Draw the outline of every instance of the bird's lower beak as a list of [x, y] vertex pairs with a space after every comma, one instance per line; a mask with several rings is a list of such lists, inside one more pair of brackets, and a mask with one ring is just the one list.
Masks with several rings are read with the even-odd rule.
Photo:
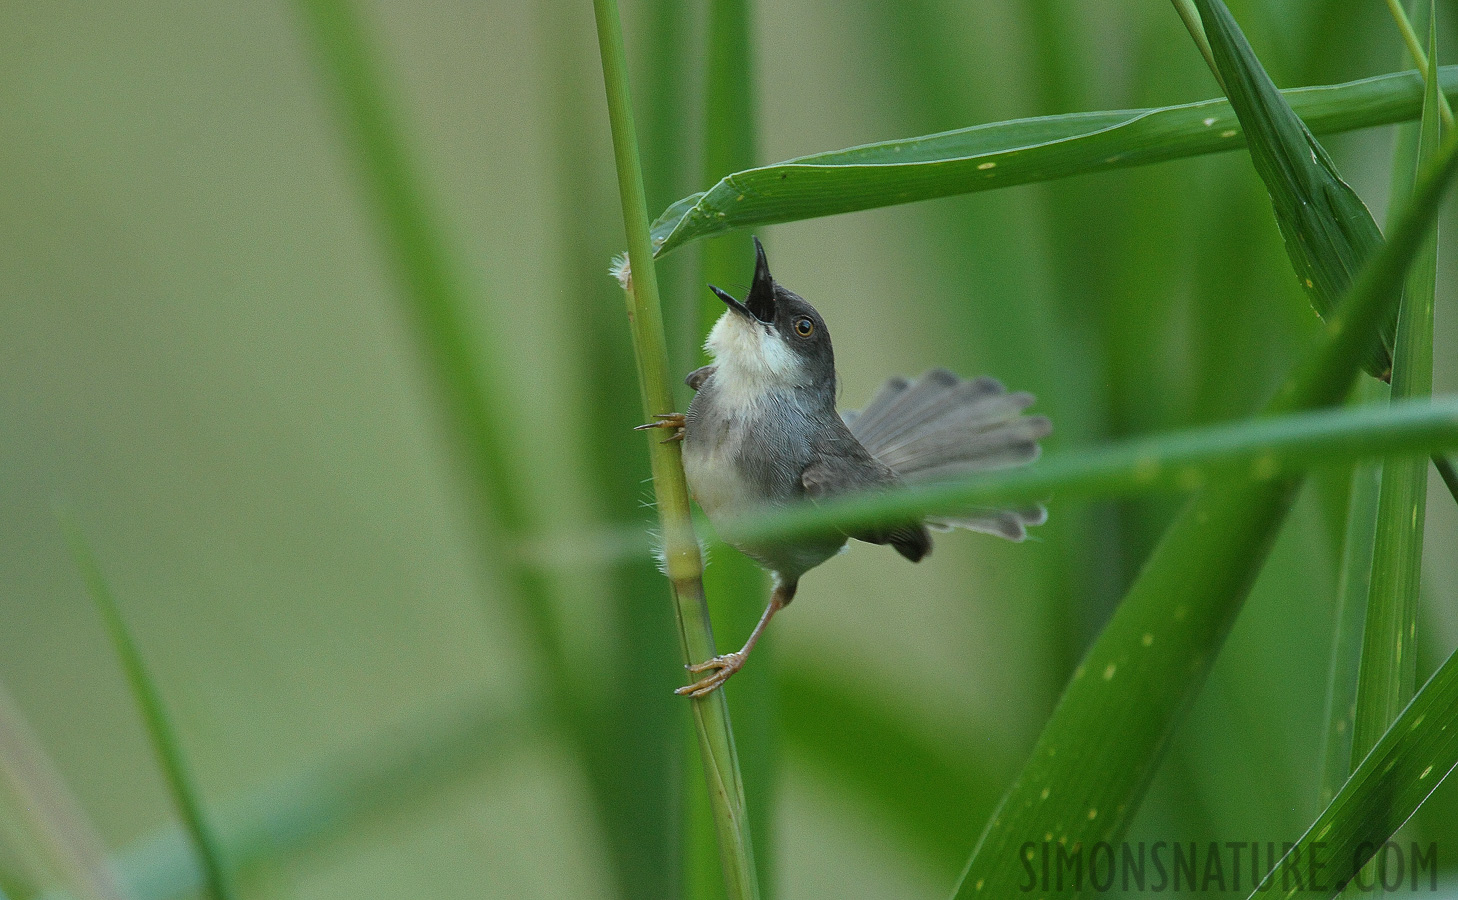
[[716, 286], [710, 285], [710, 289], [733, 310], [737, 313], [751, 320], [760, 321], [756, 315], [743, 303], [735, 298], [727, 292], [721, 289]]

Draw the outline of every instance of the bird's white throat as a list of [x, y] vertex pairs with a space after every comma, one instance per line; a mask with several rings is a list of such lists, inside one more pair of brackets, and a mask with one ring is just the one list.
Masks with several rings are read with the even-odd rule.
[[759, 405], [771, 392], [787, 389], [803, 382], [805, 374], [802, 360], [773, 328], [729, 309], [719, 318], [706, 340], [705, 349], [714, 359], [717, 367], [715, 383], [722, 401], [733, 408]]

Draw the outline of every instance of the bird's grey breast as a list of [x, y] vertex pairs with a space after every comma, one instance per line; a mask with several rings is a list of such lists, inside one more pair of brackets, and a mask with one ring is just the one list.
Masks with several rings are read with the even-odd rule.
[[800, 499], [805, 494], [800, 476], [812, 458], [811, 423], [794, 408], [794, 394], [771, 391], [745, 396], [720, 384], [717, 372], [702, 383], [687, 412], [683, 456], [685, 471], [693, 495], [710, 519], [738, 515], [766, 505], [776, 505]]

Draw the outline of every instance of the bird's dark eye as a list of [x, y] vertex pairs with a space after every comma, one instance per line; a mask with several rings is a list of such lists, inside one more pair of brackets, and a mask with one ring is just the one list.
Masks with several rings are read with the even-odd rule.
[[814, 324], [810, 318], [802, 316], [796, 319], [793, 324], [794, 330], [800, 337], [805, 338], [811, 336], [814, 331]]

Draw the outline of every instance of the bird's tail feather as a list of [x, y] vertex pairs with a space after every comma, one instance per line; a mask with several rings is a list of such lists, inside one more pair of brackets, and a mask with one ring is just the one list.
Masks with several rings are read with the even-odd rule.
[[[1051, 425], [1047, 417], [1022, 415], [1035, 398], [1027, 392], [1008, 393], [1002, 384], [989, 377], [965, 380], [944, 369], [932, 369], [915, 381], [899, 377], [889, 379], [862, 412], [844, 414], [850, 430], [870, 453], [893, 470], [907, 483], [943, 481], [971, 473], [1023, 464], [1034, 460], [1041, 451], [1037, 441], [1051, 432]], [[1018, 509], [977, 509], [954, 515], [928, 519], [928, 525], [943, 530], [956, 527], [993, 534], [1018, 542], [1026, 537], [1026, 527], [1046, 521], [1046, 511], [1041, 505]]]

